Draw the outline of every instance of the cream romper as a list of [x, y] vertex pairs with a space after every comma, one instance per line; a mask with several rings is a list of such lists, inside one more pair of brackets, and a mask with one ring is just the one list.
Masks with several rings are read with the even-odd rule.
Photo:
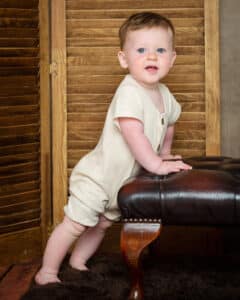
[[164, 104], [164, 112], [161, 114], [142, 86], [137, 83], [131, 75], [127, 75], [120, 84], [109, 107], [106, 118], [102, 134], [96, 147], [79, 161], [73, 170], [70, 179], [70, 194], [67, 205], [64, 208], [65, 213], [69, 218], [86, 226], [96, 226], [100, 213], [110, 220], [117, 221], [120, 217], [120, 213], [117, 203], [117, 195], [120, 188], [128, 178], [135, 175], [139, 170], [140, 166], [135, 160], [128, 147], [121, 133], [118, 121], [118, 117], [131, 117], [140, 120], [144, 126], [144, 132], [151, 144], [155, 152], [159, 152], [161, 148], [168, 125], [175, 123], [179, 116], [181, 111], [180, 105], [164, 84], [159, 84], [159, 88], [163, 98]]

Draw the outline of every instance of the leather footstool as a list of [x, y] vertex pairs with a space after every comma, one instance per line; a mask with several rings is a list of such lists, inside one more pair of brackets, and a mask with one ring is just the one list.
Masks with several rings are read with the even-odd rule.
[[118, 196], [118, 202], [122, 215], [122, 219], [123, 225], [121, 233], [121, 249], [124, 257], [132, 272], [132, 287], [129, 299], [143, 299], [143, 292], [141, 286], [141, 278], [140, 257], [143, 250], [146, 247], [159, 236], [162, 226], [167, 225], [216, 226], [228, 226], [240, 224], [240, 159], [234, 159], [226, 157], [192, 157], [183, 161], [193, 166], [192, 170], [184, 171], [161, 176], [152, 174], [142, 170], [139, 175], [127, 181], [120, 190]]

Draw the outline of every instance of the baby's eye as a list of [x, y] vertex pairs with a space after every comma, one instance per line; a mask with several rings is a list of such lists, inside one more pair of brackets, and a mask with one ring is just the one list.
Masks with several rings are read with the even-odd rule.
[[164, 53], [166, 50], [167, 49], [161, 48], [157, 48], [157, 52], [160, 53]]
[[139, 48], [138, 47], [137, 52], [142, 54], [143, 53], [147, 50], [144, 48]]

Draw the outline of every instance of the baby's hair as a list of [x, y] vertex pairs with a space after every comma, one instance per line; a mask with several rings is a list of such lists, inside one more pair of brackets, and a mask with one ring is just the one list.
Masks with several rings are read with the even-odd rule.
[[127, 34], [129, 31], [133, 31], [138, 30], [144, 28], [161, 27], [166, 29], [170, 29], [172, 33], [173, 45], [173, 49], [174, 47], [175, 30], [171, 21], [167, 18], [159, 14], [151, 12], [140, 12], [142, 13], [137, 13], [130, 16], [121, 26], [119, 30], [120, 47], [123, 49], [126, 39]]

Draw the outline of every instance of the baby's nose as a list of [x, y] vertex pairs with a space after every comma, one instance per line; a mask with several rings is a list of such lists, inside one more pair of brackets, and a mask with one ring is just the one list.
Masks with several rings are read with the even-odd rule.
[[155, 60], [157, 60], [157, 55], [155, 51], [150, 51], [148, 54], [148, 59]]

